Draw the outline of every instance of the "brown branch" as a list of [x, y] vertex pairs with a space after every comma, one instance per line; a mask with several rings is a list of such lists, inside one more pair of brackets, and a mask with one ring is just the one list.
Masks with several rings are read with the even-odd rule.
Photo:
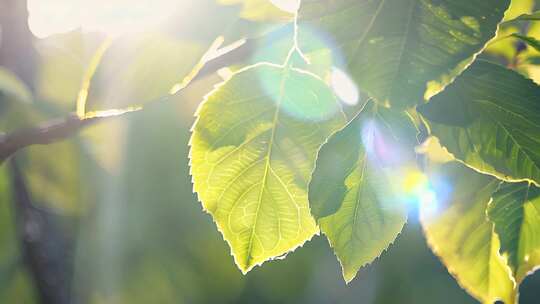
[[[90, 125], [103, 120], [128, 113], [133, 111], [127, 111], [114, 115], [109, 115], [86, 118], [81, 118], [74, 114], [71, 114], [64, 118], [54, 120], [47, 122], [42, 125], [12, 132], [7, 134], [0, 133], [0, 164], [2, 164], [5, 160], [18, 151], [26, 147], [33, 145], [44, 145], [65, 139], [77, 133], [82, 129]], [[253, 51], [257, 42], [249, 40], [218, 57], [210, 59], [197, 74], [193, 80], [199, 79], [224, 67], [239, 63], [249, 57]]]
[[[65, 139], [77, 133], [82, 129], [91, 124], [113, 117], [125, 114], [134, 111], [126, 111], [112, 115], [107, 115], [88, 118], [83, 119], [73, 114], [61, 119], [50, 121], [40, 126], [17, 131], [7, 134], [0, 134], [0, 165], [8, 158], [19, 150], [29, 146], [39, 144], [44, 145]], [[258, 47], [270, 47], [290, 31], [292, 25], [288, 25], [282, 26], [267, 34], [259, 37], [248, 39], [234, 47], [232, 47], [224, 52], [220, 52], [217, 56], [209, 59], [204, 64], [191, 81], [194, 81], [215, 72], [220, 69], [231, 65], [245, 63]]]
[[0, 164], [2, 162], [19, 150], [31, 145], [35, 145], [39, 144], [44, 145], [52, 143], [66, 138], [76, 133], [86, 126], [106, 118], [107, 117], [97, 117], [85, 119], [81, 119], [74, 114], [72, 114], [64, 118], [50, 121], [40, 126], [20, 130], [7, 134], [0, 134]]

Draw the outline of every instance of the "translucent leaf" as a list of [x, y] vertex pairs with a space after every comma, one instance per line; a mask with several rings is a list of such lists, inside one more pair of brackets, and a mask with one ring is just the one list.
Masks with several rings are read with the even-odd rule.
[[535, 0], [512, 0], [509, 8], [505, 15], [504, 21], [510, 21], [514, 19], [519, 18], [523, 15], [527, 15], [532, 12], [535, 6]]
[[507, 256], [510, 264], [515, 274], [516, 279], [519, 283], [540, 264], [540, 188], [534, 186], [526, 182], [520, 183], [503, 183], [499, 189], [494, 193], [493, 198], [488, 208], [488, 216], [495, 226], [495, 230], [501, 241], [501, 253]]
[[425, 105], [419, 107], [419, 112], [429, 120], [432, 134], [436, 136], [444, 147], [458, 159], [479, 171], [495, 175], [503, 179], [515, 181], [530, 180], [540, 185], [540, 103], [537, 102], [540, 95], [540, 87], [530, 80], [515, 72], [498, 65], [483, 61], [477, 61], [451, 85]]
[[205, 210], [211, 214], [219, 229], [230, 246], [237, 265], [244, 273], [267, 260], [279, 257], [301, 245], [319, 231], [310, 213], [307, 194], [307, 189], [318, 149], [330, 134], [344, 125], [345, 121], [340, 105], [324, 82], [308, 73], [271, 64], [260, 64], [242, 70], [209, 94], [197, 112], [197, 120], [193, 128], [190, 156], [194, 187]]
[[313, 214], [319, 221], [321, 230], [327, 237], [342, 266], [344, 279], [348, 282], [352, 280], [361, 267], [371, 262], [383, 252], [394, 240], [403, 227], [407, 217], [406, 206], [400, 196], [399, 190], [401, 171], [412, 165], [414, 158], [414, 144], [416, 140], [416, 129], [409, 116], [404, 112], [397, 112], [383, 108], [378, 108], [371, 101], [355, 119], [342, 130], [331, 136], [318, 154], [317, 163], [309, 189], [309, 198]]
[[517, 299], [517, 289], [511, 277], [511, 273], [505, 259], [499, 255], [500, 243], [498, 237], [493, 231], [493, 225], [487, 218], [485, 211], [491, 195], [500, 182], [492, 177], [480, 174], [456, 162], [452, 162], [444, 165], [429, 175], [437, 194], [437, 200], [431, 203], [436, 205], [421, 205], [421, 220], [428, 243], [431, 248], [462, 287], [478, 300], [485, 303], [492, 303], [499, 299], [507, 304], [514, 303]]
[[[451, 1], [429, 0], [340, 0], [336, 1], [322, 0], [302, 1], [299, 13], [299, 46], [310, 58], [317, 57], [331, 49], [334, 54], [334, 63], [348, 71], [361, 89], [365, 90], [382, 103], [388, 103], [395, 107], [406, 108], [421, 102], [429, 82], [439, 82], [446, 84], [463, 69], [495, 34], [497, 27], [509, 5], [509, 0], [469, 0]], [[318, 35], [329, 41], [326, 47], [322, 47], [313, 41]]]
[[58, 107], [65, 112], [71, 112], [75, 109], [74, 104], [77, 98], [85, 70], [103, 39], [99, 34], [91, 33], [86, 34], [79, 30], [69, 32], [55, 35], [42, 39], [36, 40], [36, 49], [39, 55], [40, 59], [39, 71], [36, 76], [36, 95]]
[[172, 87], [182, 81], [191, 72], [208, 48], [200, 43], [177, 39], [169, 35], [157, 32], [147, 32], [136, 35], [126, 36], [115, 40], [107, 51], [98, 67], [90, 88], [87, 106], [87, 111], [107, 110], [113, 108], [126, 108], [130, 106], [137, 106], [154, 101], [168, 94]]
[[540, 19], [540, 11], [536, 11], [530, 14], [523, 14], [518, 17], [515, 19], [513, 20], [526, 21], [539, 21]]
[[537, 11], [529, 14], [527, 13], [520, 15], [517, 17], [513, 19], [505, 21], [501, 24], [506, 25], [516, 25], [522, 22], [533, 21], [540, 21], [540, 11]]
[[511, 35], [519, 33], [529, 37], [536, 37], [536, 31], [533, 24], [527, 24], [528, 18], [534, 18], [535, 14], [532, 11], [535, 5], [535, 0], [512, 0], [498, 31], [496, 39], [493, 39], [486, 47], [481, 56], [484, 58], [509, 66], [521, 73], [527, 75], [527, 68], [524, 66], [528, 58], [536, 54], [531, 54], [532, 47], [528, 50], [519, 45], [519, 40]]

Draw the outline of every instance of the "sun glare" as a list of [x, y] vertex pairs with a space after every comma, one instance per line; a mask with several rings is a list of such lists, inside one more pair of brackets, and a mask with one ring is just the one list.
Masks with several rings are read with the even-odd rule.
[[415, 204], [419, 208], [421, 208], [424, 215], [432, 216], [436, 214], [439, 208], [440, 200], [438, 193], [432, 183], [425, 174], [417, 170], [409, 170], [404, 176], [402, 187], [403, 193], [410, 204]]
[[53, 34], [65, 32], [80, 28], [84, 31], [98, 31], [113, 36], [132, 31], [136, 31], [158, 25], [170, 16], [182, 6], [186, 6], [190, 1], [164, 0], [140, 0], [136, 1], [128, 0], [94, 0], [90, 1], [82, 0], [28, 0], [29, 20], [30, 29], [36, 36], [42, 38]]
[[270, 0], [271, 3], [282, 10], [290, 13], [294, 13], [298, 10], [300, 2], [300, 0]]
[[346, 104], [352, 106], [357, 104], [359, 99], [359, 92], [355, 84], [351, 78], [342, 70], [336, 67], [333, 67], [331, 75], [331, 84], [334, 91], [337, 96]]

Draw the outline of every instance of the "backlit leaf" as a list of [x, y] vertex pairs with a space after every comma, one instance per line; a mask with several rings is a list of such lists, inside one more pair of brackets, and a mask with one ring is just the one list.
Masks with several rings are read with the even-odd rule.
[[524, 278], [540, 264], [540, 188], [534, 186], [527, 182], [520, 183], [503, 183], [499, 189], [493, 194], [493, 199], [488, 208], [488, 216], [495, 226], [495, 230], [501, 241], [501, 253], [508, 256], [509, 263], [513, 270], [517, 281], [522, 282]]
[[499, 255], [500, 242], [497, 236], [493, 231], [493, 225], [487, 218], [485, 211], [491, 195], [500, 182], [492, 177], [480, 174], [456, 162], [452, 162], [444, 165], [430, 175], [438, 200], [429, 203], [436, 205], [421, 205], [421, 220], [428, 243], [432, 250], [436, 254], [462, 287], [482, 303], [492, 303], [499, 299], [507, 304], [514, 303], [517, 299], [517, 291], [511, 278], [511, 272], [504, 258]]
[[318, 154], [317, 163], [309, 189], [309, 196], [312, 212], [319, 221], [321, 230], [327, 237], [342, 266], [344, 279], [348, 282], [352, 280], [361, 267], [371, 262], [382, 253], [401, 231], [407, 216], [406, 207], [398, 192], [400, 171], [409, 166], [414, 158], [413, 149], [416, 138], [416, 129], [409, 116], [404, 112], [397, 112], [376, 106], [374, 102], [368, 102], [361, 113], [345, 128], [331, 136]]
[[540, 11], [537, 11], [530, 14], [524, 14], [515, 19], [517, 20], [528, 21], [536, 21], [540, 20]]
[[540, 185], [540, 101], [539, 103], [540, 87], [532, 81], [515, 72], [498, 65], [483, 61], [477, 61], [451, 85], [425, 105], [419, 107], [419, 112], [429, 120], [432, 134], [436, 136], [444, 147], [458, 159], [477, 170], [491, 174], [507, 180], [517, 181], [526, 179]]
[[529, 45], [530, 46], [538, 51], [540, 51], [540, 41], [533, 37], [526, 36], [515, 33], [511, 36], [518, 38]]
[[[495, 34], [497, 27], [509, 5], [509, 0], [466, 0], [452, 1], [430, 0], [306, 0], [301, 3], [299, 14], [299, 47], [311, 57], [316, 57], [332, 48], [335, 65], [344, 65], [360, 88], [366, 90], [379, 101], [400, 108], [410, 107], [422, 101], [428, 82], [448, 82], [463, 69]], [[330, 41], [325, 49], [314, 42], [313, 36]]]
[[209, 94], [197, 112], [197, 120], [193, 128], [190, 156], [194, 187], [205, 210], [211, 214], [219, 229], [230, 246], [237, 265], [244, 273], [267, 260], [284, 255], [310, 239], [319, 230], [309, 211], [307, 190], [317, 151], [330, 134], [344, 125], [345, 119], [337, 102], [330, 89], [321, 80], [306, 72], [270, 64], [259, 64], [240, 71]]

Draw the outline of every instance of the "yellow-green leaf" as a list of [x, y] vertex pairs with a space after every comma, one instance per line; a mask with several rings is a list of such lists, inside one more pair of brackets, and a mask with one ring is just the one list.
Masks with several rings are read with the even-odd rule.
[[362, 111], [343, 129], [331, 136], [318, 154], [317, 163], [309, 189], [309, 199], [313, 214], [319, 221], [321, 230], [326, 236], [341, 264], [344, 278], [348, 283], [354, 278], [361, 267], [371, 262], [381, 254], [398, 235], [406, 221], [407, 215], [406, 206], [398, 190], [400, 182], [395, 177], [400, 175], [399, 171], [411, 166], [414, 159], [414, 145], [417, 131], [410, 117], [404, 112], [399, 112], [376, 106], [374, 102], [369, 102]]
[[527, 275], [540, 265], [540, 188], [534, 186], [527, 182], [520, 183], [503, 183], [498, 190], [494, 193], [493, 198], [488, 207], [488, 215], [490, 219], [495, 225], [495, 229], [501, 241], [501, 253], [508, 257], [510, 266], [512, 267], [515, 277], [518, 283], [522, 282]]
[[493, 224], [487, 219], [486, 208], [492, 194], [499, 184], [498, 180], [487, 175], [480, 174], [456, 162], [452, 162], [444, 165], [430, 175], [438, 199], [431, 203], [436, 205], [421, 205], [421, 220], [428, 243], [431, 248], [463, 288], [482, 303], [492, 303], [499, 299], [507, 304], [515, 303], [517, 299], [517, 290], [511, 276], [511, 272], [504, 258], [499, 254], [500, 244], [498, 237], [493, 231]]
[[515, 33], [511, 35], [521, 40], [530, 46], [538, 51], [540, 51], [540, 41], [533, 37], [531, 37]]
[[190, 156], [194, 188], [205, 210], [210, 213], [230, 247], [236, 263], [244, 273], [267, 260], [279, 257], [293, 250], [319, 231], [309, 209], [307, 190], [317, 151], [329, 135], [344, 125], [345, 119], [340, 106], [331, 91], [323, 81], [308, 73], [300, 70], [269, 64], [259, 64], [240, 71], [210, 93], [197, 112], [197, 120], [193, 128]]

